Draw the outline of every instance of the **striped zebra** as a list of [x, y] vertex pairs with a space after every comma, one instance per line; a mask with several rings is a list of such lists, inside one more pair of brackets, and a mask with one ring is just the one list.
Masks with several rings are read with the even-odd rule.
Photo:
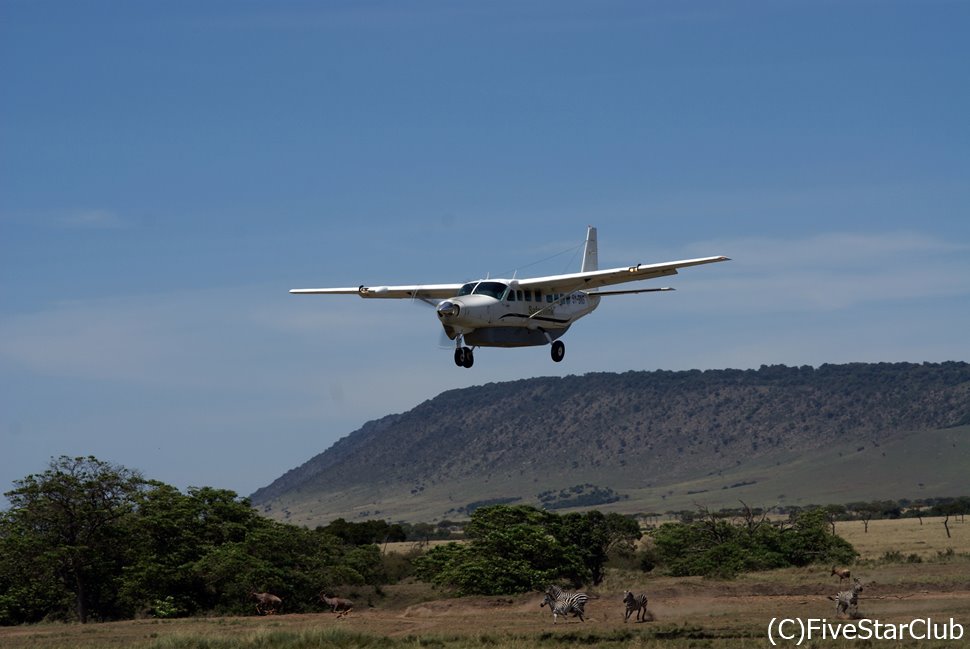
[[571, 592], [565, 591], [557, 586], [553, 585], [546, 588], [544, 600], [539, 606], [542, 607], [548, 605], [553, 614], [555, 624], [559, 615], [566, 617], [570, 613], [584, 621], [584, 607], [589, 598], [587, 594], [582, 592]]
[[858, 602], [858, 594], [863, 591], [863, 586], [859, 579], [855, 577], [853, 586], [851, 590], [841, 591], [835, 596], [829, 596], [828, 598], [836, 602], [836, 615], [852, 615], [857, 612]]
[[623, 601], [626, 607], [624, 622], [626, 622], [634, 611], [636, 611], [636, 622], [646, 621], [647, 613], [647, 603], [648, 599], [646, 595], [642, 593], [637, 595], [630, 591], [625, 591]]

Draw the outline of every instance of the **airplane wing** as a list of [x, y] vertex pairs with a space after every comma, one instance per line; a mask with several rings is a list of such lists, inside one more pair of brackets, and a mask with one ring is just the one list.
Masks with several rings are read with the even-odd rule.
[[567, 274], [518, 280], [518, 286], [524, 288], [539, 288], [547, 292], [561, 292], [565, 293], [581, 290], [593, 291], [601, 287], [668, 276], [677, 274], [679, 268], [718, 262], [729, 261], [729, 257], [718, 256], [650, 264], [639, 264], [634, 266]]
[[355, 288], [320, 288], [290, 289], [290, 294], [356, 294], [363, 298], [414, 299], [426, 300], [431, 299], [443, 299], [455, 296], [463, 284], [416, 285], [367, 287], [362, 285]]
[[[544, 291], [568, 293], [578, 290], [594, 290], [604, 286], [657, 278], [677, 274], [677, 269], [692, 266], [730, 260], [726, 257], [720, 256], [652, 264], [639, 264], [635, 266], [516, 280], [515, 285], [522, 288], [538, 288]], [[442, 284], [358, 287], [290, 289], [291, 294], [356, 294], [363, 298], [439, 300], [456, 296], [463, 283]], [[623, 291], [623, 293], [644, 292], [659, 289], [644, 289], [640, 291]], [[613, 294], [622, 292], [604, 292], [600, 295]]]

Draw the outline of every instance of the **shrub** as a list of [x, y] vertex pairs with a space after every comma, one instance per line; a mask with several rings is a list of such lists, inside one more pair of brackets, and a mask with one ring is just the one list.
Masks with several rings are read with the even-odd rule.
[[799, 514], [792, 523], [784, 526], [772, 524], [766, 521], [735, 524], [711, 514], [688, 523], [666, 523], [653, 532], [657, 558], [674, 576], [699, 575], [720, 578], [731, 578], [742, 572], [830, 562], [845, 563], [857, 556], [852, 546], [839, 537], [829, 533], [824, 511], [816, 510]]

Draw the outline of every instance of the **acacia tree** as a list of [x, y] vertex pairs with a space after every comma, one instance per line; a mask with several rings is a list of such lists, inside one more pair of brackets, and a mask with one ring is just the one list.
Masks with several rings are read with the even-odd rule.
[[5, 493], [12, 507], [3, 516], [1, 538], [4, 545], [17, 544], [18, 556], [6, 558], [7, 568], [26, 578], [25, 582], [15, 586], [14, 600], [18, 590], [42, 589], [48, 600], [71, 598], [78, 621], [85, 623], [91, 614], [103, 618], [119, 616], [117, 596], [114, 580], [124, 564], [127, 545], [124, 540], [134, 497], [144, 481], [138, 473], [99, 460], [93, 457], [62, 457], [52, 460], [48, 469], [40, 475], [32, 474], [15, 482], [15, 489]]
[[600, 584], [604, 577], [604, 567], [611, 551], [622, 548], [632, 553], [633, 543], [641, 537], [639, 525], [635, 520], [617, 513], [604, 514], [596, 510], [579, 513], [570, 513], [552, 520], [550, 528], [557, 539], [566, 545], [575, 548], [584, 565], [588, 571], [593, 584]]
[[846, 509], [854, 514], [857, 518], [863, 522], [864, 526], [864, 533], [868, 533], [869, 524], [873, 517], [882, 511], [882, 504], [876, 500], [871, 502], [854, 502], [846, 505]]

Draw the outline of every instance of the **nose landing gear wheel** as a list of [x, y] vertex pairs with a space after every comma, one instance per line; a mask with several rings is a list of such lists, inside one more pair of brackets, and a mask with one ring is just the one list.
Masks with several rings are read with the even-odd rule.
[[474, 357], [472, 348], [466, 347], [459, 347], [455, 349], [454, 357], [454, 361], [456, 365], [460, 367], [471, 368], [474, 362]]
[[553, 361], [558, 363], [563, 360], [565, 353], [565, 346], [563, 342], [559, 341], [552, 342], [551, 353], [551, 357]]

